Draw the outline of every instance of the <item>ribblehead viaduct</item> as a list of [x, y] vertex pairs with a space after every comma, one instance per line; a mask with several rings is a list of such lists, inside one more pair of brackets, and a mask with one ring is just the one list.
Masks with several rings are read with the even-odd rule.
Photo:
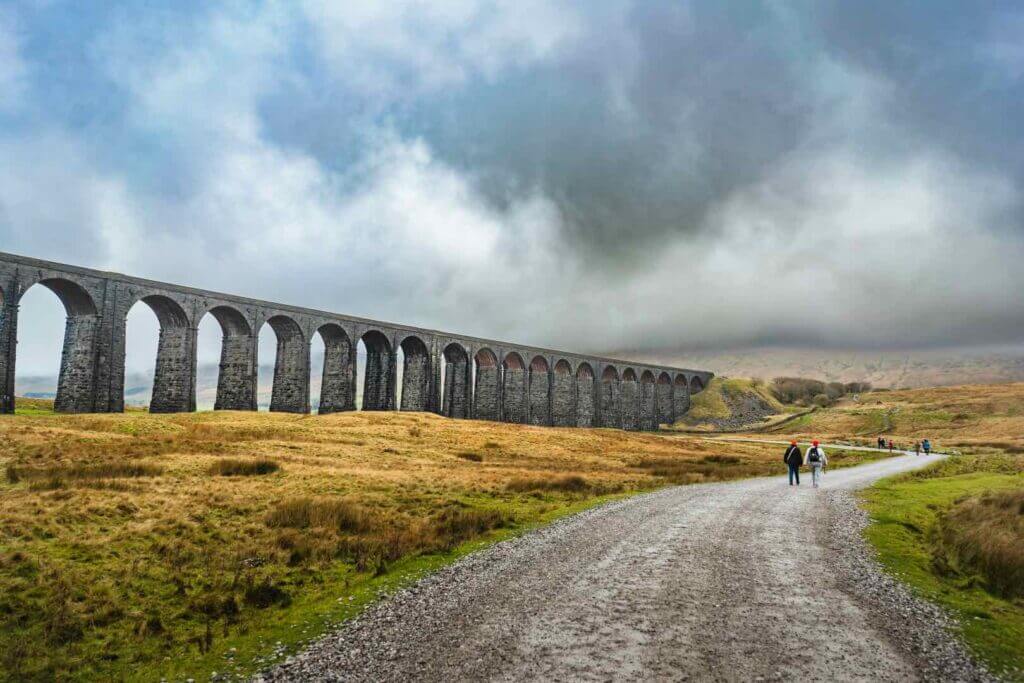
[[[140, 300], [151, 307], [160, 322], [160, 332], [150, 411], [183, 412], [196, 410], [196, 345], [199, 323], [207, 314], [215, 317], [223, 331], [215, 410], [257, 410], [258, 333], [265, 324], [273, 327], [277, 341], [270, 411], [310, 413], [310, 349], [313, 336], [321, 335], [325, 349], [319, 413], [356, 410], [356, 347], [361, 339], [366, 349], [362, 410], [431, 411], [447, 416], [540, 425], [620, 428], [630, 430], [655, 430], [660, 423], [671, 423], [689, 409], [690, 396], [704, 389], [713, 373], [637, 363], [507, 343], [329, 313], [0, 253], [0, 413], [13, 413], [19, 300], [30, 287], [43, 286], [55, 293], [66, 309], [67, 319], [55, 407], [60, 413], [123, 412], [126, 313]], [[398, 349], [403, 351], [401, 405], [397, 405]]]

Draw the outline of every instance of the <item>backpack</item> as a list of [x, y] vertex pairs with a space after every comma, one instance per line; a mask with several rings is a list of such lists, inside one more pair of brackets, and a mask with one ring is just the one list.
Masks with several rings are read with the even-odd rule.
[[809, 463], [816, 463], [821, 461], [821, 457], [818, 448], [814, 447], [815, 448], [810, 449], [807, 454]]

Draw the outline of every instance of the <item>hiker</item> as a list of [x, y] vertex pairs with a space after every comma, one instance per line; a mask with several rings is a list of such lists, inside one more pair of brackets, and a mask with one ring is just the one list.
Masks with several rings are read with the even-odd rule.
[[884, 450], [886, 446], [886, 443], [885, 438], [880, 436], [877, 440], [877, 447]]
[[889, 439], [888, 444], [888, 449], [890, 453], [893, 453], [894, 449], [894, 441], [891, 439]]
[[920, 441], [916, 441], [914, 446], [915, 452], [915, 456], [919, 456], [920, 454], [921, 449], [922, 445]]
[[813, 487], [818, 489], [821, 475], [825, 467], [828, 463], [824, 450], [819, 445], [819, 441], [814, 440], [812, 446], [807, 452], [807, 462], [811, 469]]
[[926, 456], [930, 454], [931, 446], [930, 440], [926, 438], [926, 439], [923, 440], [923, 444], [922, 445]]
[[795, 440], [791, 442], [784, 455], [784, 462], [788, 465], [789, 479], [789, 486], [794, 485], [794, 479], [797, 486], [800, 484], [799, 475], [799, 469], [803, 462], [803, 455]]

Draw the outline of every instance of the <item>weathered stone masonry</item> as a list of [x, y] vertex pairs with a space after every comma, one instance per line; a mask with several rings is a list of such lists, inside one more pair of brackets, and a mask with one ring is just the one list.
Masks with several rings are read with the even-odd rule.
[[[219, 322], [223, 335], [215, 409], [256, 410], [257, 404], [258, 336], [263, 325], [271, 325], [277, 338], [271, 411], [309, 413], [310, 409], [310, 342], [318, 333], [324, 341], [325, 353], [320, 413], [356, 410], [356, 345], [362, 339], [367, 350], [362, 409], [429, 411], [455, 418], [472, 418], [540, 425], [595, 426], [648, 430], [675, 420], [689, 409], [690, 396], [704, 389], [713, 373], [643, 364], [526, 346], [356, 318], [0, 253], [0, 413], [13, 413], [19, 301], [31, 286], [46, 286], [63, 302], [67, 318], [55, 408], [62, 412], [121, 412], [124, 406], [125, 320], [131, 307], [141, 301], [152, 309], [160, 323], [151, 412], [183, 412], [196, 410], [196, 345], [199, 322], [209, 313]], [[396, 405], [398, 348], [404, 353], [401, 406]]]

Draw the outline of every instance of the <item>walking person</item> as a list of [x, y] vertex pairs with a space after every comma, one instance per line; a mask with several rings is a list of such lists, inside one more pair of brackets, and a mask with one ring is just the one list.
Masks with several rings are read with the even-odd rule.
[[886, 443], [885, 438], [880, 436], [877, 440], [877, 447], [884, 450], [886, 446]]
[[891, 455], [892, 452], [893, 454], [894, 448], [894, 441], [891, 439], [889, 439], [888, 444], [888, 449]]
[[800, 467], [803, 463], [803, 455], [795, 440], [791, 442], [784, 455], [784, 462], [788, 465], [789, 479], [789, 486], [794, 485], [794, 479], [798, 487], [800, 483], [799, 476], [799, 471]]
[[924, 438], [922, 445], [926, 456], [930, 454], [931, 446], [930, 440], [926, 438], [925, 440]]
[[812, 484], [814, 488], [818, 488], [822, 473], [828, 462], [827, 457], [823, 449], [819, 445], [819, 441], [814, 440], [812, 446], [807, 452], [807, 462], [811, 469], [812, 477]]
[[916, 441], [914, 446], [915, 452], [915, 456], [919, 456], [920, 454], [921, 449], [922, 445], [920, 441]]

